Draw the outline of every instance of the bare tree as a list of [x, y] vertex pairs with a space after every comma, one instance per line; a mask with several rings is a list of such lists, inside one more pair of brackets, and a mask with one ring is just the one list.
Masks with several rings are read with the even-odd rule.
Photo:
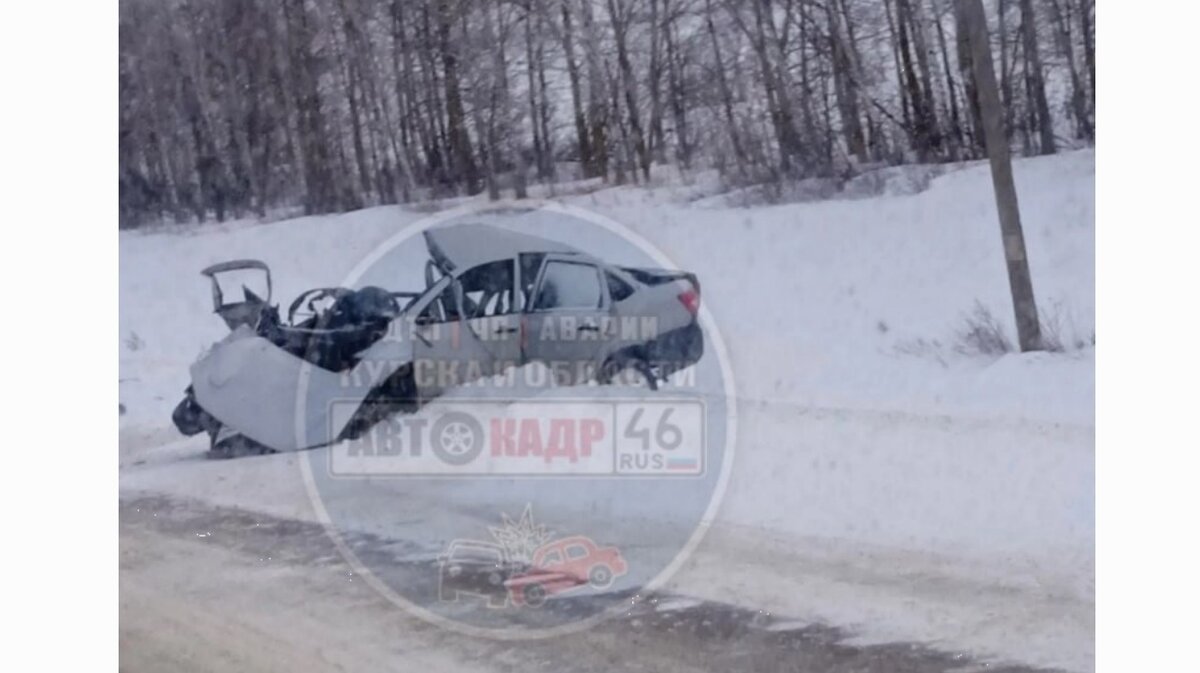
[[[654, 163], [718, 169], [738, 183], [762, 182], [776, 189], [798, 178], [850, 176], [875, 162], [942, 162], [983, 155], [984, 138], [971, 49], [954, 22], [947, 22], [945, 0], [514, 0], [122, 0], [119, 60], [119, 177], [122, 227], [160, 219], [221, 219], [297, 207], [313, 214], [487, 189], [494, 198], [510, 185], [522, 192], [527, 180], [555, 181], [557, 162], [577, 159], [586, 178], [646, 180]], [[997, 0], [998, 33], [989, 36], [1000, 55], [1000, 94], [1006, 134], [1017, 134], [1028, 154], [1057, 150], [1055, 130], [1070, 126], [1079, 140], [1094, 139], [1095, 54], [1093, 0]], [[1050, 75], [1068, 86], [1047, 89]]]
[[1046, 96], [1043, 75], [1043, 69], [1037, 35], [1037, 20], [1033, 9], [1032, 0], [1020, 0], [1022, 45], [1026, 61], [1026, 75], [1027, 87], [1033, 102], [1032, 110], [1040, 137], [1040, 153], [1045, 154], [1054, 154], [1057, 150], [1053, 129], [1053, 124]]

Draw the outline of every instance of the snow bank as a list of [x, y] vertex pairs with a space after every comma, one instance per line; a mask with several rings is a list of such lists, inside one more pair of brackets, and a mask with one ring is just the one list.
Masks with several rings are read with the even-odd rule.
[[[978, 301], [1015, 335], [987, 166], [974, 166], [934, 178], [923, 193], [746, 209], [697, 208], [683, 204], [690, 190], [603, 188], [562, 199], [623, 221], [701, 279], [704, 300], [728, 344], [739, 397], [740, 433], [737, 462], [712, 537], [678, 579], [681, 590], [855, 628], [865, 637], [921, 640], [1004, 659], [1083, 670], [1091, 668], [1094, 501], [1094, 158], [1090, 150], [1017, 162], [1016, 174], [1035, 290], [1043, 309], [1053, 309], [1082, 350], [997, 357], [964, 356], [955, 350], [954, 335]], [[188, 382], [187, 367], [225, 328], [209, 311], [210, 297], [200, 267], [234, 257], [256, 257], [271, 264], [278, 302], [310, 287], [338, 284], [369, 250], [423, 214], [390, 206], [343, 215], [120, 235], [120, 339], [122, 488], [172, 492], [292, 516], [311, 516], [292, 455], [213, 463], [195, 460], [203, 441], [178, 441], [168, 416]], [[589, 248], [576, 231], [543, 232]], [[419, 269], [395, 288], [420, 287]]]
[[[953, 336], [977, 301], [992, 311], [1015, 336], [987, 166], [976, 166], [935, 179], [923, 194], [745, 209], [695, 209], [663, 201], [662, 191], [614, 188], [564, 200], [616, 218], [656, 244], [683, 267], [699, 271], [705, 300], [730, 345], [742, 398], [790, 400], [798, 404], [1010, 416], [1090, 424], [1092, 418], [1093, 352], [1090, 348], [1065, 355], [1012, 355], [997, 359], [961, 356], [954, 351]], [[186, 385], [185, 366], [224, 329], [206, 310], [210, 300], [199, 268], [232, 257], [260, 257], [272, 265], [278, 298], [289, 298], [305, 288], [339, 282], [369, 250], [422, 214], [388, 206], [338, 216], [307, 217], [266, 224], [240, 223], [149, 234], [121, 232], [120, 291], [121, 378], [131, 384], [155, 370], [155, 383]], [[1035, 288], [1043, 310], [1065, 314], [1069, 332], [1088, 341], [1094, 336], [1094, 156], [1090, 150], [1019, 162], [1017, 178]], [[146, 405], [134, 399], [126, 404], [132, 418], [161, 419], [161, 407], [139, 418]], [[122, 385], [122, 399], [132, 398], [152, 386]]]

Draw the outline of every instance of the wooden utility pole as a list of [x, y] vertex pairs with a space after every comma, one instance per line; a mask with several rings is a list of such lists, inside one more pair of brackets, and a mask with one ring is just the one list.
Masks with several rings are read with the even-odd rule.
[[1004, 127], [1004, 117], [994, 71], [988, 30], [982, 0], [956, 0], [957, 18], [960, 30], [967, 36], [971, 57], [987, 151], [989, 158], [1006, 260], [1020, 347], [1022, 352], [1042, 349], [1042, 339], [1021, 223], [1009, 149]]

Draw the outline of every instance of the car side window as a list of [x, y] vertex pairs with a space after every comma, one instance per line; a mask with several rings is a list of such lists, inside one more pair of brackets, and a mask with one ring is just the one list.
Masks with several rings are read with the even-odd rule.
[[542, 566], [552, 566], [562, 564], [562, 558], [561, 554], [558, 550], [554, 550], [545, 554], [542, 560]]
[[489, 317], [515, 312], [515, 308], [513, 299], [514, 261], [509, 259], [484, 264], [469, 270], [459, 277], [464, 296], [464, 310], [468, 318]]
[[551, 261], [546, 266], [534, 306], [535, 310], [598, 308], [601, 303], [601, 291], [597, 269], [594, 265], [584, 263]]
[[587, 549], [582, 545], [571, 545], [566, 550], [567, 557], [573, 560], [583, 558], [588, 555]]
[[606, 270], [605, 275], [610, 297], [613, 302], [623, 301], [629, 297], [634, 293], [634, 288], [629, 284], [612, 273]]

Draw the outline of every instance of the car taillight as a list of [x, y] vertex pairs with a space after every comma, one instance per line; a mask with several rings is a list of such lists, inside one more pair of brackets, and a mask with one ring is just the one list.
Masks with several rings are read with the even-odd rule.
[[698, 292], [692, 288], [678, 295], [678, 300], [682, 303], [689, 313], [695, 316], [698, 312], [700, 305], [700, 296]]

